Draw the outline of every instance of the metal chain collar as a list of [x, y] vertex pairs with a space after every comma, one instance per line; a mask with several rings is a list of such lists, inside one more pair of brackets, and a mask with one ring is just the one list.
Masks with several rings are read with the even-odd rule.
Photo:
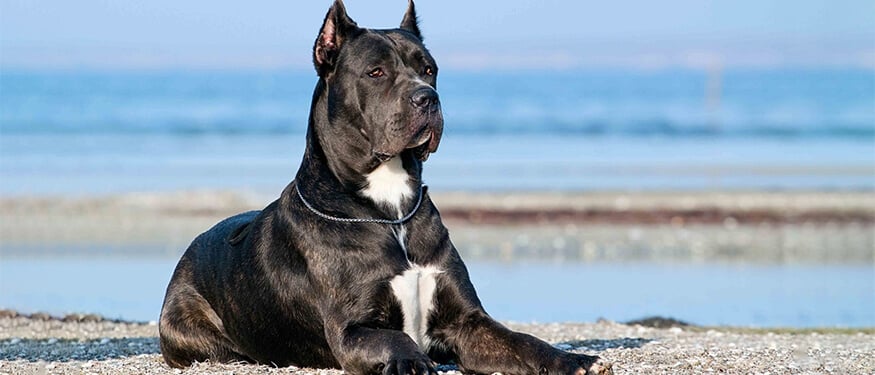
[[419, 208], [424, 194], [425, 184], [421, 184], [419, 190], [419, 194], [417, 202], [413, 209], [409, 213], [403, 217], [395, 220], [380, 219], [372, 218], [345, 218], [332, 216], [324, 213], [316, 209], [305, 199], [296, 182], [295, 189], [299, 198], [310, 211], [322, 218], [333, 221], [349, 223], [374, 223], [396, 225], [402, 224], [412, 218]]

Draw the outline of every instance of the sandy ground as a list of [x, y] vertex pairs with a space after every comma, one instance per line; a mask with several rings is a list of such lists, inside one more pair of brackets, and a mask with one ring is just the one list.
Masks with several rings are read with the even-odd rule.
[[[527, 257], [605, 261], [696, 261], [873, 263], [875, 255], [875, 192], [731, 192], [693, 192], [489, 193], [431, 193], [456, 246], [465, 258], [522, 259]], [[73, 251], [82, 256], [179, 255], [193, 238], [223, 218], [239, 212], [261, 208], [274, 198], [235, 192], [177, 192], [132, 194], [98, 197], [63, 198], [41, 197], [0, 197], [0, 253], [4, 256], [52, 256], [69, 254]]]
[[[562, 349], [601, 356], [613, 362], [617, 374], [875, 374], [875, 330], [751, 330], [727, 328], [678, 327], [660, 329], [602, 321], [590, 324], [509, 324], [512, 328], [534, 334]], [[246, 364], [199, 364], [187, 369], [170, 369], [163, 361], [160, 354], [156, 325], [103, 321], [80, 317], [68, 317], [67, 321], [8, 316], [0, 319], [0, 374], [134, 374], [340, 374], [340, 371], [262, 366]], [[458, 374], [453, 365], [440, 366], [441, 373]]]

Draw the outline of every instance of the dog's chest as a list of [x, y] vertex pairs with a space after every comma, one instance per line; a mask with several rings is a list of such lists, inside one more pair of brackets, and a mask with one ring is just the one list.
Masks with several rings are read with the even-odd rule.
[[[442, 272], [438, 268], [431, 266], [422, 266], [409, 262], [410, 268], [391, 279], [390, 284], [393, 293], [400, 304], [403, 320], [403, 331], [422, 349], [427, 351], [432, 344], [431, 338], [427, 335], [429, 314], [434, 310], [434, 300], [437, 283], [436, 276]], [[406, 258], [408, 254], [407, 231], [403, 224], [393, 227], [393, 233]]]
[[436, 276], [442, 272], [436, 267], [412, 265], [412, 267], [401, 274], [394, 277], [390, 282], [392, 290], [400, 304], [403, 316], [403, 331], [412, 338], [421, 349], [426, 350], [431, 346], [431, 339], [427, 334], [429, 315], [434, 308], [434, 296], [437, 284]]
[[[429, 315], [434, 308], [434, 297], [437, 284], [436, 276], [442, 272], [435, 267], [417, 265], [409, 262], [410, 268], [390, 280], [390, 285], [393, 293], [400, 305], [403, 318], [403, 330], [422, 350], [427, 350], [431, 345], [431, 339], [427, 334]], [[400, 158], [396, 157], [388, 161], [366, 176], [368, 184], [366, 188], [362, 190], [362, 194], [379, 204], [384, 204], [393, 208], [397, 213], [398, 218], [402, 217], [401, 202], [413, 194], [412, 190], [409, 184], [409, 175], [404, 169]], [[403, 224], [392, 226], [392, 233], [405, 257], [409, 259], [407, 235], [407, 228]]]

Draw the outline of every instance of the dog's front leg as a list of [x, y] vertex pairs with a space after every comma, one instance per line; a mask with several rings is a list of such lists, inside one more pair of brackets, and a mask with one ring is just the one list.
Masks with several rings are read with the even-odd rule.
[[350, 374], [366, 374], [405, 375], [409, 374], [426, 375], [437, 374], [431, 361], [408, 335], [400, 331], [372, 328], [356, 324], [342, 323], [344, 324], [326, 324], [326, 336], [334, 354], [345, 371]]
[[432, 333], [444, 348], [448, 349], [459, 365], [467, 372], [482, 374], [501, 373], [507, 375], [525, 375], [532, 374], [545, 375], [566, 374], [583, 375], [605, 375], [612, 374], [611, 365], [598, 357], [565, 352], [531, 335], [512, 331], [490, 317], [483, 308], [470, 281], [466, 268], [455, 249], [447, 242], [445, 251], [436, 253], [448, 254], [442, 267], [448, 271], [442, 273], [438, 281], [438, 304], [441, 309], [435, 317]]
[[603, 375], [612, 374], [610, 366], [597, 357], [571, 353], [560, 350], [541, 340], [530, 335], [510, 330], [494, 320], [481, 310], [473, 312], [460, 321], [459, 327], [453, 336], [453, 342], [460, 367], [469, 372], [484, 374], [499, 372], [506, 375], [516, 374], [520, 375], [529, 374], [548, 375], [546, 374]]

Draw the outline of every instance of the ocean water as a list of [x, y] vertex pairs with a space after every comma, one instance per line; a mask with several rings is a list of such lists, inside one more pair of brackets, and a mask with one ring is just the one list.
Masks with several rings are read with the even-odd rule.
[[[624, 321], [655, 315], [668, 316], [698, 324], [762, 327], [875, 327], [875, 286], [872, 282], [875, 270], [865, 265], [747, 265], [701, 264], [603, 263], [598, 264], [537, 262], [515, 263], [473, 261], [467, 263], [473, 283], [486, 310], [497, 319], [521, 322], [591, 322], [601, 318]], [[110, 318], [143, 321], [157, 321], [165, 290], [177, 260], [166, 258], [121, 259], [117, 258], [80, 259], [76, 258], [34, 259], [11, 258], [0, 262], [0, 307], [17, 309], [25, 313], [42, 311], [57, 315], [75, 312], [99, 313]]]
[[[773, 69], [706, 72], [687, 70], [641, 71], [598, 70], [565, 72], [537, 71], [509, 72], [442, 72], [439, 82], [446, 132], [440, 150], [427, 163], [426, 179], [433, 189], [503, 190], [790, 189], [875, 189], [875, 71], [862, 69]], [[316, 78], [310, 71], [41, 72], [3, 71], [0, 75], [0, 195], [95, 194], [132, 191], [195, 189], [242, 189], [268, 193], [280, 191], [293, 175], [302, 155], [309, 104]]]

